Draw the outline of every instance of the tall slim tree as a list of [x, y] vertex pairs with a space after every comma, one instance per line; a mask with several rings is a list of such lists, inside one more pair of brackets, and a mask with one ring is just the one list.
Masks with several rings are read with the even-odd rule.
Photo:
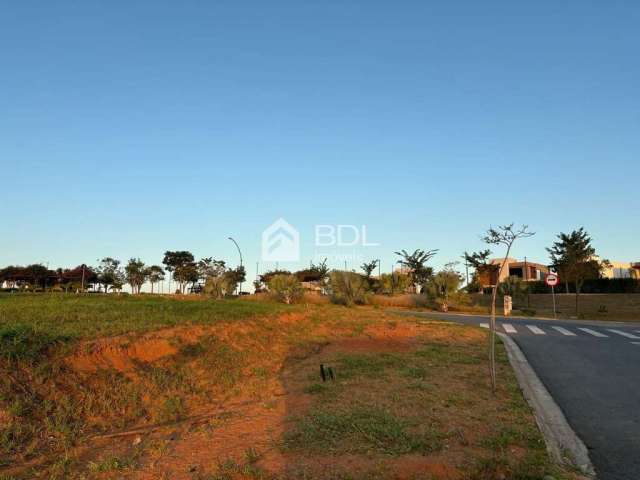
[[557, 236], [558, 241], [554, 243], [552, 247], [547, 248], [553, 268], [558, 272], [560, 279], [565, 281], [565, 285], [567, 285], [567, 293], [569, 293], [568, 287], [569, 281], [575, 285], [575, 314], [579, 316], [579, 297], [584, 281], [589, 278], [599, 278], [603, 266], [609, 263], [605, 260], [601, 262], [595, 257], [596, 253], [595, 248], [591, 245], [592, 239], [582, 226], [579, 230], [575, 230], [568, 234], [561, 233]]
[[518, 229], [514, 228], [513, 222], [512, 224], [489, 229], [483, 239], [487, 243], [491, 245], [498, 245], [506, 248], [505, 254], [498, 271], [496, 280], [492, 288], [491, 318], [490, 323], [490, 369], [492, 388], [495, 393], [496, 387], [495, 345], [496, 305], [496, 300], [499, 281], [502, 272], [505, 266], [511, 250], [515, 242], [519, 239], [533, 236], [536, 232], [529, 232], [527, 224]]
[[151, 286], [151, 293], [154, 294], [154, 285], [165, 280], [165, 273], [161, 266], [154, 265], [147, 268], [147, 272], [146, 273]]
[[143, 285], [147, 278], [147, 270], [145, 266], [145, 263], [138, 258], [131, 258], [125, 267], [125, 276], [127, 283], [131, 286], [132, 294], [139, 294]]

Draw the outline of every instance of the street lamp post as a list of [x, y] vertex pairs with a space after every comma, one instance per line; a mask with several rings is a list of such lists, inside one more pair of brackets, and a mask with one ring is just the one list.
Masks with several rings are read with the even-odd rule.
[[[242, 254], [239, 246], [235, 239], [231, 237], [227, 238], [232, 241], [235, 245], [238, 251], [240, 259], [240, 267], [243, 267], [243, 263]], [[243, 281], [239, 282], [239, 289], [238, 291], [240, 297], [242, 293], [242, 282]]]

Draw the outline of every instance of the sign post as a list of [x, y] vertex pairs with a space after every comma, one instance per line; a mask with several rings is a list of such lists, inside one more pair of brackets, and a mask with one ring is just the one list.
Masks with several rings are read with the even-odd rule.
[[557, 317], [556, 312], [555, 291], [554, 287], [559, 283], [559, 279], [556, 273], [549, 273], [546, 278], [545, 281], [547, 285], [551, 287], [552, 293], [553, 306], [554, 318], [555, 320]]

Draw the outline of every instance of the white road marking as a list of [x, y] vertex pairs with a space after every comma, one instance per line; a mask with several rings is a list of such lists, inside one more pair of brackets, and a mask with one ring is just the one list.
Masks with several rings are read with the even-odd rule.
[[630, 342], [631, 344], [636, 345], [640, 345], [640, 342]]
[[487, 323], [480, 323], [480, 327], [485, 328], [489, 329], [487, 328], [489, 328], [489, 324]]
[[517, 330], [510, 324], [503, 324], [503, 329], [504, 327], [505, 332], [510, 333], [517, 333]]
[[531, 325], [526, 325], [531, 331], [532, 332], [537, 335], [545, 335], [545, 332], [539, 328], [535, 326]]
[[608, 336], [599, 332], [593, 330], [588, 328], [581, 328], [579, 327], [578, 329], [585, 332], [590, 334], [596, 337], [600, 337], [607, 338]]
[[576, 334], [562, 327], [557, 326], [553, 326], [551, 327], [564, 335], [569, 336], [576, 336]]
[[637, 336], [630, 333], [614, 329], [609, 329], [607, 330], [611, 332], [631, 339], [640, 339], [640, 337]]

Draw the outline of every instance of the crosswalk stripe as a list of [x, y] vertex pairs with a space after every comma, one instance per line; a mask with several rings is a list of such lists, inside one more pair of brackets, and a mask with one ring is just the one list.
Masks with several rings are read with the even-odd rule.
[[562, 327], [557, 326], [553, 326], [551, 327], [564, 335], [569, 336], [576, 336], [576, 334]]
[[503, 324], [503, 329], [504, 327], [505, 332], [510, 333], [517, 333], [517, 330], [510, 324]]
[[588, 328], [581, 328], [579, 327], [578, 329], [585, 332], [590, 334], [596, 337], [601, 337], [605, 338], [609, 336], [606, 335]]
[[535, 326], [531, 325], [526, 325], [529, 329], [530, 331], [537, 335], [545, 335], [545, 332], [539, 328]]
[[630, 342], [631, 344], [636, 345], [640, 345], [640, 342]]
[[487, 328], [489, 328], [489, 324], [487, 323], [480, 323], [480, 327], [485, 328], [489, 329]]
[[637, 336], [630, 333], [614, 329], [606, 329], [609, 331], [625, 337], [627, 338], [634, 339], [640, 339], [640, 337]]

